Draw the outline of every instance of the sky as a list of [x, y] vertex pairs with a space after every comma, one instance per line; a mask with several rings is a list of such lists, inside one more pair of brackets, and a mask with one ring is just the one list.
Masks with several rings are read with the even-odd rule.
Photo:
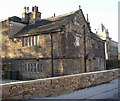
[[39, 8], [39, 10], [42, 14], [42, 18], [52, 17], [55, 12], [56, 16], [59, 15], [71, 12], [79, 9], [79, 5], [81, 6], [81, 10], [82, 9], [85, 16], [85, 18], [87, 13], [89, 15], [89, 19], [92, 31], [95, 32], [95, 29], [99, 29], [98, 28], [101, 23], [108, 29], [110, 37], [115, 41], [118, 41], [118, 3], [120, 0], [18, 0], [0, 0], [0, 12], [1, 12], [0, 16], [0, 20], [5, 19], [9, 17], [14, 16], [22, 17], [22, 14], [24, 6], [30, 7], [30, 12], [32, 8], [32, 6], [38, 6]]

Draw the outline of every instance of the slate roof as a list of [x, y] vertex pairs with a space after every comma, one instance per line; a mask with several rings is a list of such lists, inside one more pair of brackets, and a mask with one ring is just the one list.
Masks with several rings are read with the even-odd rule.
[[[75, 11], [62, 15], [54, 17], [51, 17], [46, 19], [42, 19], [35, 22], [29, 24], [24, 28], [13, 36], [11, 37], [18, 37], [32, 35], [38, 34], [47, 33], [58, 30], [59, 31], [61, 31], [62, 28], [64, 28], [64, 26], [68, 24], [74, 17], [77, 13], [81, 11], [82, 15], [83, 13], [82, 10], [78, 10], [76, 11]], [[94, 33], [93, 32], [90, 32], [90, 35], [93, 35], [91, 36], [95, 38], [102, 39]], [[21, 19], [17, 17], [14, 17], [14, 21], [21, 21]], [[88, 23], [88, 27], [90, 31], [91, 31], [89, 24]], [[86, 21], [85, 17], [84, 16], [84, 14], [83, 16], [85, 20]]]
[[20, 23], [26, 24], [26, 22], [22, 21], [22, 19], [16, 16], [13, 16], [8, 18], [10, 19], [8, 20]]
[[45, 33], [55, 30], [63, 28], [63, 26], [64, 26], [68, 23], [70, 23], [68, 22], [72, 20], [71, 19], [81, 10], [78, 10], [76, 11], [62, 15], [58, 16], [45, 19], [42, 19], [27, 25], [24, 29], [14, 35], [13, 37], [18, 37], [30, 35], [35, 34], [33, 35], [40, 33]]

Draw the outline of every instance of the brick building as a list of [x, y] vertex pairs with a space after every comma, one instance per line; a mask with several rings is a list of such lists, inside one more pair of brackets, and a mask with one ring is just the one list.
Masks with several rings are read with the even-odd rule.
[[[2, 50], [1, 56], [3, 60], [3, 70], [6, 71], [10, 71], [11, 78], [18, 77], [20, 78], [18, 79], [35, 79], [48, 77], [72, 74], [95, 71], [100, 70], [104, 70], [105, 68], [106, 61], [105, 60], [104, 41], [91, 31], [90, 26], [88, 19], [86, 20], [84, 15], [82, 9], [79, 8], [79, 10], [66, 14], [58, 16], [53, 15], [55, 16], [45, 19], [41, 19], [41, 14], [38, 10], [38, 6], [32, 7], [32, 12], [29, 12], [29, 8], [25, 7], [21, 18], [14, 16], [15, 17], [10, 17], [8, 20], [1, 22], [3, 26], [2, 29], [2, 35], [3, 40], [2, 41], [3, 45], [2, 46], [3, 52]], [[5, 30], [3, 30], [4, 28], [8, 28]]]

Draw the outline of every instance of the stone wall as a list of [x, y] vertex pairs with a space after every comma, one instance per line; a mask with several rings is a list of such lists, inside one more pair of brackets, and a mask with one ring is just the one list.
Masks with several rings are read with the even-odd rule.
[[18, 82], [5, 84], [1, 84], [0, 86], [2, 86], [2, 95], [3, 99], [14, 99], [29, 98], [33, 96], [35, 97], [36, 96], [42, 97], [45, 96], [57, 95], [73, 91], [81, 89], [88, 87], [93, 86], [107, 82], [108, 82], [120, 75], [120, 70], [115, 69], [113, 70], [109, 70], [94, 72], [85, 73], [73, 75], [69, 75], [65, 76], [51, 78], [41, 79], [34, 80], [28, 81]]

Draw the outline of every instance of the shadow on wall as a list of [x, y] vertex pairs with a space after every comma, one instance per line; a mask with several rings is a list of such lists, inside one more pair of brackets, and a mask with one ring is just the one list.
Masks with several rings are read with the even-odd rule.
[[110, 59], [112, 60], [107, 60], [106, 63], [106, 69], [108, 70], [113, 69], [120, 68], [120, 60], [114, 60]]

